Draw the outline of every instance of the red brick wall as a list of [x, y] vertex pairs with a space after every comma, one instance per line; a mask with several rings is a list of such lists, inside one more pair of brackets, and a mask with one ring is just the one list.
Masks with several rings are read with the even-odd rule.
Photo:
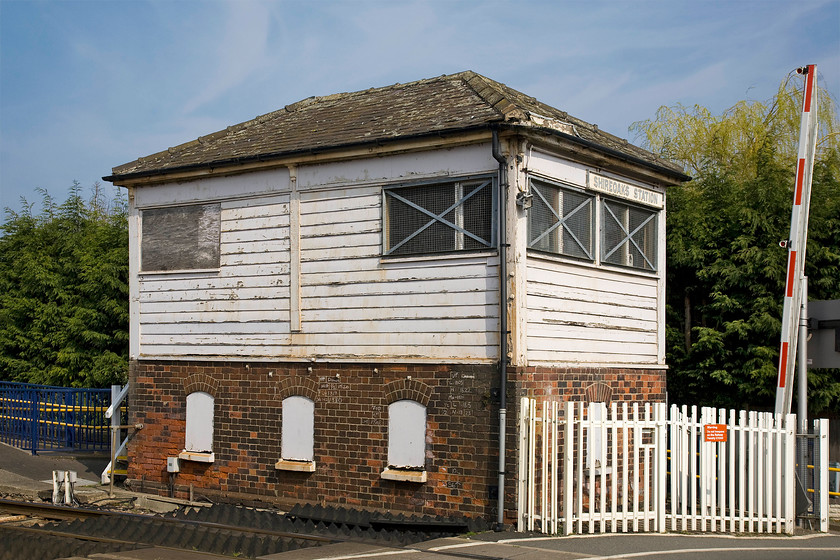
[[[168, 491], [167, 456], [177, 456], [184, 446], [186, 394], [196, 389], [208, 392], [215, 397], [214, 464], [181, 461], [181, 471], [175, 478], [175, 496], [185, 498], [191, 483], [197, 495], [247, 502], [271, 502], [282, 506], [300, 502], [328, 503], [430, 514], [460, 513], [475, 516], [486, 516], [495, 510], [495, 500], [490, 499], [490, 488], [497, 480], [498, 405], [492, 401], [491, 387], [498, 386], [496, 366], [335, 364], [263, 364], [140, 361], [131, 365], [130, 422], [145, 424], [129, 445], [129, 483], [133, 488], [164, 493]], [[428, 481], [424, 484], [383, 480], [380, 475], [387, 465], [388, 403], [407, 397], [427, 405], [426, 465]], [[315, 400], [315, 473], [299, 473], [274, 469], [280, 456], [281, 400], [289, 395], [301, 395]]]
[[[433, 514], [462, 514], [495, 520], [498, 473], [498, 376], [496, 366], [364, 364], [190, 362], [137, 362], [131, 363], [130, 423], [144, 423], [129, 445], [129, 485], [141, 491], [167, 493], [170, 487], [165, 460], [184, 449], [186, 394], [200, 389], [215, 397], [214, 464], [181, 461], [181, 472], [174, 479], [174, 495], [185, 499], [192, 484], [196, 495], [244, 503], [273, 503], [282, 507], [307, 502]], [[518, 402], [520, 396], [557, 400], [662, 401], [665, 397], [665, 371], [598, 368], [537, 368], [510, 369], [507, 404], [506, 518], [509, 523], [515, 515]], [[407, 397], [427, 405], [426, 466], [428, 481], [423, 484], [383, 480], [379, 475], [387, 465], [388, 403]], [[281, 399], [293, 395], [305, 396], [315, 401], [315, 473], [303, 473], [275, 470], [275, 462], [280, 459]]]
[[579, 368], [534, 366], [510, 371], [510, 378], [517, 386], [517, 397], [526, 396], [540, 400], [599, 402], [664, 402], [666, 398], [666, 369]]

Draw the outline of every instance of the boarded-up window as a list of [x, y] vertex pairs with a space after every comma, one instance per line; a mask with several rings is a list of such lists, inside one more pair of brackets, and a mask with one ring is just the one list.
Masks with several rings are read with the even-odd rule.
[[284, 399], [282, 405], [281, 456], [283, 460], [305, 461], [314, 461], [314, 402], [306, 397], [298, 396], [292, 396]]
[[220, 204], [205, 204], [144, 210], [142, 214], [141, 239], [141, 271], [162, 271], [208, 269], [217, 269], [220, 263]]
[[488, 178], [479, 180], [405, 186], [385, 189], [385, 240], [384, 255], [418, 255], [448, 252], [484, 250], [495, 246], [493, 210], [495, 202], [494, 181]]
[[412, 400], [400, 400], [389, 405], [389, 423], [388, 462], [389, 466], [399, 468], [424, 468], [425, 462], [426, 408], [421, 404]]
[[206, 392], [193, 392], [188, 395], [186, 401], [186, 426], [185, 451], [200, 453], [208, 453], [212, 452], [214, 418], [214, 398]]

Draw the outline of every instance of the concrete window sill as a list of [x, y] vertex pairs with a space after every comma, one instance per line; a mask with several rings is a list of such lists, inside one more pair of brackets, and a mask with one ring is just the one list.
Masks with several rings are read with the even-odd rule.
[[316, 468], [316, 464], [315, 461], [300, 461], [280, 459], [275, 464], [275, 470], [281, 470], [299, 472], [315, 472]]
[[213, 452], [201, 452], [187, 451], [183, 451], [177, 456], [182, 460], [205, 463], [213, 463], [215, 460], [215, 456]]
[[405, 482], [424, 483], [427, 481], [427, 474], [425, 470], [414, 470], [394, 468], [388, 467], [381, 474], [381, 479]]

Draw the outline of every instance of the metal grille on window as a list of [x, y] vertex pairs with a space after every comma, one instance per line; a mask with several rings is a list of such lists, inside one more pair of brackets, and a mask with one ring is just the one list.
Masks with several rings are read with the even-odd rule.
[[486, 180], [385, 189], [386, 214], [387, 226], [385, 255], [405, 255], [477, 250], [493, 247], [493, 184], [491, 178]]
[[656, 212], [643, 209], [612, 201], [605, 200], [603, 206], [603, 262], [651, 271], [656, 270]]
[[529, 212], [529, 248], [591, 260], [593, 259], [593, 221], [594, 196], [539, 183], [532, 183], [533, 202]]

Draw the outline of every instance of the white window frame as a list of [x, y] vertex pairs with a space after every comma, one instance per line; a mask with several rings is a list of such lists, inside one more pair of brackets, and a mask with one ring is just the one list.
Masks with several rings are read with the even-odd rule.
[[[383, 240], [382, 254], [386, 257], [403, 257], [436, 255], [449, 253], [472, 252], [496, 249], [496, 221], [497, 207], [496, 182], [494, 176], [480, 176], [478, 177], [467, 177], [455, 180], [435, 181], [396, 185], [383, 188], [382, 216], [383, 230]], [[406, 237], [398, 241], [392, 241], [392, 217], [389, 213], [389, 199], [398, 201], [415, 209], [427, 217], [428, 221]], [[489, 239], [484, 238], [466, 228], [465, 203], [485, 189], [490, 189], [490, 206], [487, 210], [490, 222], [488, 226]], [[441, 187], [452, 187], [455, 202], [440, 213], [433, 212], [409, 200], [400, 191], [426, 188]], [[453, 246], [439, 247], [434, 250], [401, 252], [399, 249], [430, 227], [443, 225], [453, 231]], [[467, 247], [467, 239], [477, 242], [482, 247]]]
[[[657, 272], [658, 266], [659, 210], [630, 204], [622, 200], [602, 197], [601, 206], [601, 262], [606, 265], [624, 267], [647, 272]], [[624, 238], [617, 243], [608, 246], [605, 238], [607, 223], [618, 225]], [[638, 225], [634, 227], [630, 225], [630, 215], [632, 211], [645, 213], [649, 215]], [[652, 223], [649, 239], [640, 246], [637, 238], [640, 234], [645, 235], [645, 229]], [[633, 262], [632, 246], [641, 257], [641, 262]], [[611, 262], [607, 260], [617, 254], [620, 262]], [[623, 211], [615, 215], [620, 207]]]
[[[599, 267], [619, 268], [640, 273], [656, 275], [660, 273], [660, 250], [663, 209], [644, 205], [634, 204], [622, 198], [611, 197], [579, 187], [556, 183], [542, 178], [530, 178], [532, 196], [551, 209], [556, 222], [542, 232], [532, 241], [534, 234], [532, 227], [534, 222], [529, 214], [527, 228], [528, 250]], [[569, 232], [572, 243], [583, 246], [579, 239], [572, 235], [572, 229], [564, 222], [576, 212], [581, 212], [586, 204], [590, 204], [590, 249], [585, 258], [564, 250], [563, 231]], [[563, 196], [567, 191], [580, 194], [590, 199], [564, 216], [562, 212]], [[556, 189], [559, 193], [555, 200], [548, 200], [534, 188], [534, 183]], [[607, 245], [607, 223], [618, 229], [622, 238]], [[630, 227], [630, 212], [640, 212], [648, 215], [640, 224]], [[537, 247], [540, 240], [552, 235], [551, 250]], [[633, 254], [640, 255], [639, 262], [634, 262]], [[624, 211], [616, 215], [619, 208]]]
[[[533, 250], [542, 251], [591, 262], [595, 260], [596, 235], [595, 234], [597, 199], [596, 194], [566, 185], [559, 185], [546, 181], [532, 179], [530, 183], [534, 201], [529, 211], [528, 228], [528, 248]], [[534, 235], [533, 226], [534, 222], [533, 218], [534, 204], [541, 204], [549, 209], [555, 220], [553, 224], [541, 231], [537, 237], [532, 239]], [[580, 239], [582, 231], [575, 231], [569, 223], [570, 219], [581, 214], [588, 214], [588, 243]], [[585, 199], [567, 212], [565, 208], [565, 198], [570, 195]], [[538, 246], [541, 241], [547, 238], [552, 248], [548, 249], [543, 249]], [[545, 195], [548, 190], [554, 191], [555, 196], [552, 201], [546, 199]], [[583, 256], [566, 247], [566, 237], [570, 245], [583, 253]]]
[[208, 393], [200, 391], [196, 391], [187, 395], [186, 402], [185, 444], [183, 452], [178, 455], [182, 459], [201, 462], [214, 462], [213, 439], [215, 404], [214, 397]]
[[314, 451], [314, 413], [315, 405], [314, 401], [304, 396], [292, 395], [282, 400], [281, 457], [274, 467], [280, 470], [287, 470], [303, 472], [314, 472], [315, 468]]

